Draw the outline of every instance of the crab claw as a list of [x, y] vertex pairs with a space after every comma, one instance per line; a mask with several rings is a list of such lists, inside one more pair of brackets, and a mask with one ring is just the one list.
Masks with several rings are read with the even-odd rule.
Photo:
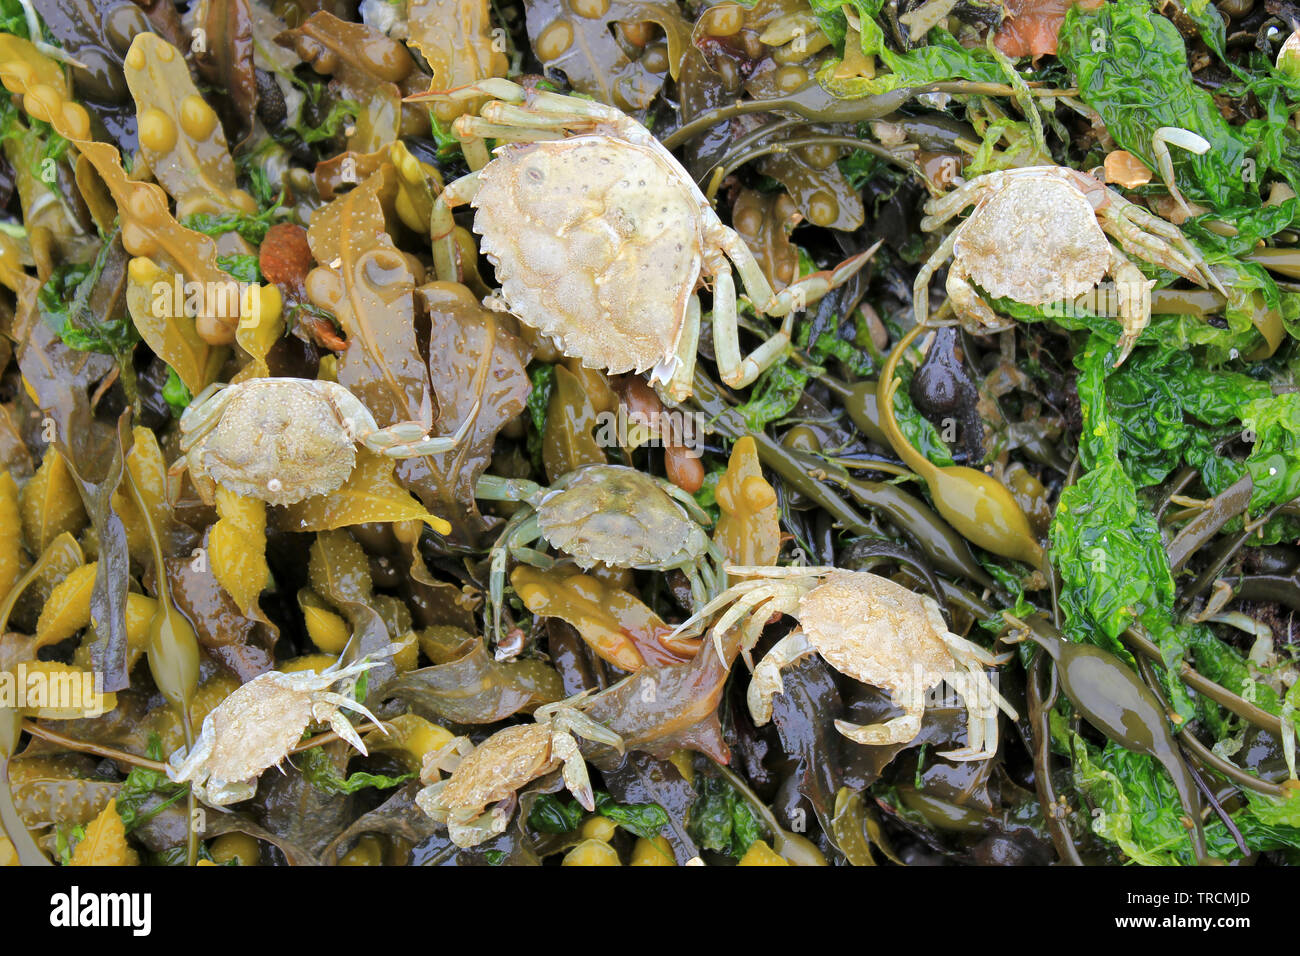
[[771, 720], [773, 707], [772, 698], [784, 693], [784, 685], [777, 662], [763, 658], [753, 670], [753, 676], [747, 691], [746, 700], [753, 722], [756, 726], [763, 726]]
[[1111, 269], [1119, 299], [1119, 317], [1122, 333], [1119, 341], [1121, 352], [1114, 364], [1115, 369], [1120, 367], [1127, 358], [1150, 321], [1151, 311], [1151, 291], [1155, 284], [1155, 280], [1148, 280], [1135, 265], [1117, 250], [1111, 247]]
[[573, 738], [566, 735], [560, 735], [552, 743], [554, 755], [562, 761], [562, 774], [566, 787], [589, 813], [595, 810], [595, 800], [585, 762]]
[[597, 722], [572, 705], [585, 693], [563, 701], [539, 707], [533, 715], [538, 722], [551, 721], [558, 729], [572, 733], [594, 742], [601, 743], [617, 751], [621, 756], [625, 751], [625, 743], [620, 734]]

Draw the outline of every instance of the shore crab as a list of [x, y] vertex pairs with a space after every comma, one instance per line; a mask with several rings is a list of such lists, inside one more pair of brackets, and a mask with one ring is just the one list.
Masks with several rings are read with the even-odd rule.
[[[527, 88], [503, 79], [489, 79], [447, 92], [420, 94], [409, 99], [489, 100], [478, 113], [459, 116], [452, 127], [461, 138], [493, 138], [502, 143], [487, 166], [447, 185], [434, 204], [431, 230], [442, 251], [437, 261], [440, 279], [455, 280], [452, 207], [469, 201], [477, 211], [473, 226], [482, 238], [481, 249], [496, 268], [501, 293], [489, 300], [550, 337], [564, 353], [612, 373], [648, 371], [673, 402], [684, 401], [690, 394], [702, 313], [695, 288], [702, 276], [712, 279], [714, 352], [722, 379], [733, 388], [748, 385], [778, 358], [791, 339], [794, 314], [858, 272], [876, 246], [829, 270], [805, 276], [777, 294], [741, 236], [722, 222], [687, 172], [647, 129], [615, 108], [594, 101]], [[760, 313], [784, 319], [779, 331], [745, 357], [740, 352], [733, 263], [751, 303]]]
[[[606, 744], [623, 753], [622, 737], [563, 702], [540, 706], [534, 715], [536, 722], [508, 727], [497, 732], [462, 757], [448, 779], [430, 783], [416, 795], [416, 803], [430, 818], [447, 825], [450, 839], [459, 847], [473, 847], [504, 831], [517, 804], [516, 792], [528, 783], [561, 768], [565, 785], [585, 809], [591, 812], [596, 806], [586, 767], [574, 735]], [[458, 738], [442, 750], [464, 747], [465, 738]]]
[[255, 497], [274, 505], [286, 505], [342, 487], [354, 469], [357, 442], [377, 453], [397, 459], [442, 453], [462, 442], [475, 417], [470, 413], [453, 436], [430, 437], [427, 424], [404, 422], [380, 428], [367, 408], [348, 389], [334, 382], [292, 378], [262, 378], [231, 385], [212, 384], [193, 400], [180, 420], [182, 454], [169, 471], [170, 495], [177, 498], [182, 473], [188, 468], [195, 487], [206, 503], [211, 503], [218, 484], [241, 496]]
[[974, 286], [993, 297], [1007, 297], [1032, 306], [1068, 300], [1093, 290], [1108, 274], [1116, 282], [1121, 330], [1121, 365], [1150, 321], [1150, 290], [1155, 282], [1148, 280], [1127, 256], [1134, 256], [1177, 273], [1197, 285], [1223, 288], [1204, 260], [1177, 227], [1129, 201], [1088, 174], [1064, 167], [1039, 166], [998, 171], [979, 176], [948, 194], [926, 202], [922, 230], [934, 231], [971, 204], [976, 208], [967, 219], [952, 230], [919, 271], [914, 286], [914, 307], [917, 323], [929, 324], [928, 290], [932, 274], [951, 257], [946, 284], [949, 300], [959, 321], [973, 333], [1010, 329], [1012, 322], [996, 315]]
[[[878, 724], [860, 725], [837, 719], [834, 724], [841, 734], [860, 744], [883, 745], [910, 742], [921, 731], [925, 693], [944, 681], [961, 695], [968, 712], [967, 747], [939, 754], [954, 761], [984, 760], [997, 754], [997, 710], [1016, 718], [1015, 710], [997, 693], [984, 668], [1005, 662], [1007, 655], [998, 656], [948, 631], [938, 603], [874, 573], [825, 567], [726, 567], [728, 576], [745, 579], [727, 590], [695, 616], [703, 618], [727, 607], [713, 627], [714, 645], [722, 656], [721, 638], [732, 626], [743, 625], [742, 649], [753, 674], [746, 699], [756, 726], [771, 720], [773, 696], [783, 691], [780, 669], [813, 652], [845, 676], [889, 691], [895, 705], [905, 713]], [[754, 668], [749, 655], [773, 611], [795, 617], [801, 626], [777, 642]]]
[[365, 660], [344, 667], [336, 664], [321, 671], [266, 672], [241, 685], [206, 716], [198, 739], [189, 753], [174, 752], [167, 767], [168, 778], [177, 783], [189, 782], [197, 798], [215, 808], [252, 798], [256, 791], [258, 778], [263, 771], [281, 762], [311, 723], [324, 723], [362, 754], [368, 753], [364, 744], [341, 710], [351, 710], [378, 724], [377, 718], [363, 705], [352, 698], [328, 689], [342, 681], [356, 677], [378, 663]]
[[490, 594], [497, 631], [508, 557], [544, 569], [554, 565], [554, 559], [530, 546], [540, 539], [569, 556], [584, 571], [600, 563], [621, 568], [664, 571], [678, 569], [685, 573], [698, 606], [718, 592], [721, 554], [702, 527], [711, 521], [692, 496], [675, 485], [632, 468], [617, 465], [591, 464], [574, 469], [547, 488], [525, 480], [483, 476], [476, 485], [476, 497], [488, 500], [521, 501], [527, 506], [513, 515], [491, 551]]

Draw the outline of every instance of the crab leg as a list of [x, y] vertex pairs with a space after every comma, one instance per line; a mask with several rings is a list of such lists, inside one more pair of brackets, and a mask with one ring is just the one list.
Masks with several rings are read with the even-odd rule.
[[[456, 846], [467, 848], [476, 846], [505, 831], [517, 805], [517, 795], [512, 793], [488, 810], [466, 822], [458, 822], [454, 816], [447, 816], [445, 820], [449, 837]], [[420, 795], [429, 792], [425, 789]], [[430, 814], [436, 821], [437, 816]]]
[[[982, 666], [995, 667], [1008, 663], [1012, 655], [1008, 653], [996, 654], [957, 635], [946, 632], [942, 639], [955, 660], [965, 666], [973, 666], [977, 664]], [[1017, 716], [1013, 709], [1008, 712], [1013, 719]], [[1003, 701], [1006, 707], [1011, 707]]]
[[665, 479], [658, 479], [657, 482], [666, 494], [682, 506], [693, 520], [702, 525], [706, 526], [712, 524], [712, 517], [704, 510], [690, 493], [685, 491], [672, 482]]
[[716, 275], [714, 286], [714, 335], [716, 359], [721, 377], [727, 385], [737, 388], [751, 384], [763, 371], [775, 362], [790, 343], [795, 313], [787, 313], [779, 330], [746, 357], [741, 355], [736, 307], [736, 291], [732, 274], [727, 270]]
[[1209, 286], [1226, 295], [1225, 289], [1203, 258], [1178, 227], [1112, 193], [1110, 203], [1099, 210], [1099, 221], [1104, 231], [1116, 238], [1125, 251], [1170, 269], [1197, 285]]
[[[757, 646], [771, 616], [764, 614], [754, 614], [741, 626], [740, 645], [740, 652], [747, 669], [752, 674], [755, 668], [755, 664], [752, 655], [752, 649]], [[722, 643], [719, 637], [720, 632], [715, 632], [714, 639], [715, 650], [724, 661]]]
[[454, 101], [479, 99], [485, 96], [493, 99], [479, 110], [479, 116], [464, 113], [452, 126], [458, 137], [490, 135], [495, 138], [518, 142], [557, 138], [549, 131], [558, 130], [586, 131], [601, 125], [610, 126], [630, 140], [645, 145], [656, 141], [643, 126], [611, 107], [604, 104], [527, 87], [502, 79], [489, 79], [445, 92], [417, 94], [406, 99], [411, 102], [433, 99]]
[[562, 109], [538, 109], [497, 100], [487, 103], [479, 112], [479, 116], [488, 123], [530, 134], [537, 132], [562, 131], [577, 126], [591, 125], [592, 116], [572, 109], [567, 102]]
[[875, 253], [883, 240], [879, 241], [868, 249], [846, 260], [834, 269], [821, 271], [802, 277], [789, 285], [779, 293], [775, 293], [753, 253], [738, 234], [726, 229], [726, 234], [719, 236], [720, 244], [739, 274], [747, 297], [761, 313], [775, 317], [787, 316], [791, 311], [801, 311], [853, 276]]
[[212, 383], [203, 389], [191, 402], [182, 415], [180, 422], [181, 435], [180, 450], [186, 454], [219, 421], [232, 395], [225, 383]]
[[[489, 78], [476, 83], [445, 91], [432, 90], [406, 97], [404, 102], [446, 101], [453, 102], [476, 101], [486, 97], [513, 102], [523, 102], [527, 92], [516, 84], [501, 78]], [[431, 235], [434, 245], [435, 274], [443, 281], [459, 281], [456, 265], [455, 247], [449, 238], [454, 227], [449, 210], [457, 202], [451, 201], [441, 206], [435, 201], [431, 223]], [[491, 161], [484, 139], [471, 129], [459, 128], [453, 122], [452, 131], [461, 144], [463, 154], [471, 170], [476, 174]], [[512, 139], [514, 135], [501, 135], [496, 138]], [[473, 196], [467, 196], [458, 200], [462, 202]]]
[[761, 313], [784, 318], [780, 329], [747, 356], [741, 355], [736, 307], [736, 289], [730, 270], [721, 267], [715, 274], [714, 299], [714, 345], [719, 372], [724, 382], [734, 388], [747, 386], [776, 361], [789, 344], [792, 336], [795, 312], [802, 310], [848, 279], [863, 266], [879, 247], [879, 243], [835, 268], [804, 277], [777, 293], [773, 291], [758, 262], [738, 234], [724, 229], [718, 238], [723, 250], [739, 272], [748, 298]]
[[454, 207], [471, 201], [479, 188], [479, 172], [473, 172], [446, 185], [434, 201], [430, 218], [430, 235], [434, 257], [435, 273], [440, 281], [460, 281], [456, 243], [454, 236], [455, 223], [452, 211]]
[[429, 785], [438, 783], [443, 773], [451, 774], [474, 749], [472, 741], [467, 736], [456, 736], [437, 750], [426, 753], [422, 759], [420, 778], [421, 782]]
[[449, 436], [430, 436], [420, 423], [412, 422], [399, 423], [367, 433], [361, 439], [368, 449], [392, 458], [406, 458], [437, 454], [451, 450], [463, 441], [475, 422], [479, 406], [477, 400], [456, 432]]
[[965, 208], [978, 202], [985, 191], [993, 188], [999, 188], [1002, 184], [1000, 179], [994, 187], [990, 177], [999, 174], [995, 173], [969, 181], [945, 195], [931, 199], [925, 203], [924, 210], [926, 214], [919, 227], [924, 231], [934, 231], [961, 212]]
[[736, 587], [742, 587], [746, 584], [755, 584], [757, 579], [764, 579], [798, 577], [821, 578], [840, 569], [829, 566], [755, 566], [727, 565], [725, 569], [729, 576], [751, 579]]
[[739, 583], [727, 589], [676, 627], [669, 637], [676, 637], [700, 621], [705, 619], [733, 602], [739, 597], [762, 587], [767, 586], [768, 582], [761, 580], [753, 580]]
[[556, 130], [535, 129], [505, 124], [493, 123], [483, 118], [468, 113], [457, 118], [453, 125], [453, 131], [459, 140], [492, 138], [517, 143], [539, 142], [563, 139], [565, 135], [561, 128]]
[[485, 97], [522, 103], [526, 97], [525, 88], [504, 78], [488, 78], [470, 84], [443, 91], [430, 91], [414, 94], [405, 98], [404, 102], [451, 101], [473, 100]]
[[214, 416], [208, 414], [209, 410], [204, 408], [214, 396], [228, 388], [227, 383], [213, 382], [205, 387], [198, 395], [194, 396], [182, 416], [181, 423], [183, 430], [188, 431], [198, 427], [202, 420], [206, 420]]
[[743, 619], [748, 618], [753, 626], [747, 626], [742, 633], [743, 637], [741, 652], [748, 668], [754, 670], [751, 653], [763, 628], [773, 613], [791, 614], [796, 608], [798, 600], [807, 589], [801, 585], [784, 582], [769, 584], [764, 588], [756, 588], [730, 608], [715, 624], [712, 631], [715, 649], [721, 660], [726, 660], [722, 643], [722, 637]]
[[554, 567], [557, 561], [549, 555], [542, 551], [522, 545], [510, 549], [510, 556], [518, 561], [543, 570], [548, 570]]
[[[581, 99], [521, 85], [502, 78], [489, 78], [449, 90], [418, 93], [405, 98], [405, 102], [478, 100], [485, 97], [508, 104], [522, 105], [528, 118], [523, 126], [538, 125], [533, 110], [557, 116], [569, 116], [573, 122], [582, 119], [616, 120], [624, 115], [613, 108], [595, 101]], [[478, 112], [483, 113], [494, 104], [488, 103]]]
[[1152, 151], [1163, 180], [1170, 194], [1185, 214], [1189, 217], [1193, 214], [1177, 185], [1172, 158], [1167, 144], [1175, 145], [1196, 155], [1203, 155], [1211, 149], [1211, 144], [1201, 136], [1189, 130], [1177, 127], [1161, 127], [1156, 130], [1152, 139]]
[[1103, 216], [1101, 223], [1105, 231], [1116, 239], [1126, 252], [1165, 267], [1194, 283], [1204, 287], [1207, 283], [1192, 260], [1180, 250], [1146, 231], [1129, 218], [1132, 210], [1119, 209], [1111, 216]]
[[960, 225], [949, 232], [949, 233], [919, 270], [914, 285], [914, 313], [916, 324], [923, 325], [929, 322], [929, 284], [935, 271], [951, 257], [962, 227]]
[[997, 745], [997, 734], [996, 711], [990, 707], [976, 706], [977, 691], [972, 680], [954, 675], [948, 675], [945, 679], [960, 695], [966, 707], [968, 717], [967, 728], [967, 747], [956, 750], [938, 752], [939, 756], [952, 761], [959, 762], [988, 759], [996, 755]]
[[526, 479], [512, 479], [486, 474], [477, 480], [473, 497], [491, 501], [527, 502], [535, 507], [540, 502], [544, 489], [536, 483]]
[[576, 132], [588, 132], [600, 127], [610, 128], [622, 138], [640, 145], [656, 148], [658, 142], [644, 126], [611, 106], [595, 101], [532, 88], [524, 90], [523, 106], [512, 106], [502, 103], [488, 103], [479, 112], [485, 118], [513, 128], [519, 128], [532, 132], [560, 129]]
[[970, 761], [988, 759], [996, 755], [998, 744], [997, 712], [1000, 708], [1014, 715], [1015, 711], [997, 692], [982, 670], [972, 669], [963, 677], [949, 675], [946, 679], [960, 695], [966, 708], [968, 717], [967, 729], [968, 739], [967, 746], [958, 750], [938, 752], [938, 755], [953, 761]]
[[165, 772], [169, 779], [178, 783], [193, 779], [198, 768], [204, 764], [212, 754], [215, 743], [215, 724], [209, 732], [209, 720], [205, 719], [203, 728], [193, 748], [183, 759], [179, 759], [179, 751], [172, 754]]
[[940, 753], [942, 757], [956, 761], [987, 759], [995, 755], [997, 747], [997, 711], [1001, 710], [1014, 720], [1018, 716], [1016, 710], [997, 690], [984, 670], [984, 666], [994, 666], [1007, 662], [1007, 655], [997, 655], [957, 635], [947, 632], [941, 637], [954, 660], [966, 672], [960, 675], [945, 675], [945, 679], [961, 696], [968, 712], [968, 746], [960, 750]]
[[701, 606], [709, 600], [709, 590], [699, 570], [690, 566], [682, 566], [680, 569], [686, 577], [692, 593], [692, 601], [694, 606]]
[[611, 747], [620, 754], [625, 752], [626, 744], [621, 735], [590, 717], [579, 709], [577, 703], [586, 693], [568, 699], [539, 707], [534, 716], [538, 722], [549, 722], [560, 731], [571, 733], [585, 739]]
[[382, 725], [374, 715], [355, 700], [336, 693], [328, 692], [319, 695], [319, 700], [334, 705], [334, 709], [328, 718], [329, 727], [342, 739], [346, 741], [363, 755], [367, 755], [368, 751], [355, 729], [341, 711], [344, 707], [365, 715], [372, 722]]
[[702, 604], [714, 597], [724, 589], [726, 580], [725, 572], [721, 570], [725, 558], [717, 545], [710, 541], [705, 556], [698, 562], [698, 566], [693, 565], [694, 571], [701, 579], [704, 590], [704, 598], [698, 604]]
[[[529, 511], [512, 517], [492, 550], [490, 560], [489, 595], [493, 618], [493, 640], [499, 639], [501, 610], [503, 606], [507, 560], [510, 555], [518, 556], [528, 545], [542, 536], [535, 512]], [[541, 552], [529, 552], [537, 556]]]
[[[720, 660], [726, 660], [722, 640], [724, 635], [740, 621], [749, 617], [765, 604], [776, 599], [777, 591], [771, 586], [764, 588], [757, 588], [734, 603], [712, 628], [713, 643]], [[751, 654], [752, 647], [742, 647], [742, 653], [749, 668], [753, 669]], [[769, 615], [764, 615], [765, 622]]]
[[219, 421], [231, 397], [228, 386], [222, 383], [212, 383], [203, 389], [191, 402], [182, 415], [180, 423], [181, 434], [180, 447], [182, 454], [170, 467], [166, 475], [166, 493], [168, 502], [174, 505], [179, 499], [183, 486], [183, 476], [188, 466], [191, 451]]
[[819, 300], [832, 290], [840, 286], [860, 270], [879, 248], [884, 240], [879, 240], [868, 249], [846, 260], [832, 269], [809, 274], [791, 283], [760, 309], [766, 315], [781, 316], [788, 310], [800, 311]]

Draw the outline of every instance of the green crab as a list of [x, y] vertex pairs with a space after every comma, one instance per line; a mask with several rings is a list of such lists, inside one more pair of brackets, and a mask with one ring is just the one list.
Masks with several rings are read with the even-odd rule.
[[239, 495], [258, 498], [274, 505], [287, 505], [341, 488], [354, 469], [357, 442], [377, 453], [397, 459], [447, 452], [463, 440], [475, 418], [472, 411], [453, 436], [429, 436], [427, 422], [402, 422], [381, 429], [370, 412], [347, 388], [334, 382], [273, 376], [229, 385], [213, 384], [195, 397], [180, 420], [182, 455], [168, 471], [169, 493], [173, 499], [179, 496], [181, 478], [187, 467], [199, 495], [210, 504], [218, 484]]
[[[1006, 297], [1032, 306], [1072, 299], [1093, 289], [1109, 274], [1118, 292], [1121, 352], [1115, 366], [1121, 365], [1150, 321], [1152, 280], [1147, 279], [1130, 257], [1163, 267], [1203, 287], [1225, 290], [1202, 256], [1177, 227], [1132, 202], [1086, 173], [1058, 166], [1037, 166], [995, 171], [978, 176], [948, 194], [926, 202], [922, 230], [934, 231], [972, 205], [973, 213], [949, 233], [918, 272], [914, 286], [914, 312], [918, 324], [929, 324], [928, 289], [932, 274], [951, 258], [946, 287], [956, 319], [974, 334], [1010, 329], [1012, 321], [996, 314], [975, 287], [994, 297]], [[1164, 128], [1165, 139], [1199, 153], [1209, 149], [1209, 143], [1187, 131]], [[1161, 144], [1162, 167], [1168, 159], [1168, 149]], [[1170, 164], [1166, 178], [1176, 196]]]
[[[997, 755], [999, 709], [1015, 720], [1016, 710], [998, 693], [985, 669], [1007, 662], [1009, 655], [998, 656], [949, 631], [938, 604], [929, 595], [917, 594], [891, 580], [868, 572], [826, 567], [726, 567], [729, 576], [741, 579], [694, 616], [703, 619], [725, 609], [712, 628], [715, 649], [725, 661], [722, 636], [734, 627], [741, 627], [742, 653], [753, 674], [746, 700], [756, 727], [771, 721], [773, 696], [784, 692], [780, 669], [814, 653], [839, 672], [862, 683], [885, 689], [904, 714], [876, 724], [860, 725], [836, 719], [837, 731], [857, 743], [878, 746], [911, 742], [921, 731], [926, 692], [945, 682], [960, 694], [968, 712], [967, 747], [938, 754], [953, 761], [986, 760]], [[749, 657], [773, 611], [796, 618], [800, 626], [776, 642], [755, 667]], [[680, 625], [683, 631], [694, 623], [694, 618]]]
[[560, 768], [567, 788], [587, 811], [594, 810], [595, 804], [586, 765], [574, 735], [603, 743], [623, 753], [625, 744], [620, 736], [563, 701], [539, 707], [534, 715], [536, 723], [504, 727], [475, 747], [465, 738], [456, 738], [440, 751], [435, 762], [440, 766], [455, 765], [449, 779], [432, 782], [416, 795], [416, 804], [432, 819], [446, 824], [451, 841], [461, 847], [473, 847], [504, 831], [517, 805], [517, 789]]
[[[482, 237], [481, 250], [494, 265], [501, 289], [488, 301], [552, 338], [563, 353], [611, 373], [651, 371], [651, 380], [675, 403], [690, 397], [701, 323], [701, 306], [696, 290], [703, 281], [712, 285], [714, 351], [722, 379], [733, 388], [748, 385], [781, 357], [791, 340], [795, 314], [853, 276], [871, 258], [879, 243], [829, 270], [806, 275], [777, 293], [741, 236], [722, 222], [691, 176], [643, 125], [609, 105], [494, 78], [448, 91], [416, 94], [408, 102], [432, 100], [456, 102], [488, 100], [477, 113], [459, 116], [452, 129], [461, 139], [492, 138], [500, 144], [488, 165], [448, 184], [435, 201], [431, 225], [438, 278], [457, 281], [453, 207], [469, 202], [476, 211], [473, 228]], [[740, 348], [734, 268], [755, 310], [783, 321], [780, 329], [746, 356]]]
[[666, 571], [678, 568], [687, 575], [696, 606], [704, 604], [720, 590], [722, 554], [702, 528], [712, 521], [689, 494], [667, 481], [624, 466], [591, 463], [571, 471], [548, 488], [526, 480], [485, 475], [476, 483], [476, 497], [487, 500], [516, 501], [526, 504], [509, 521], [491, 552], [490, 593], [495, 633], [498, 633], [508, 557], [544, 569], [554, 566], [556, 560], [531, 545], [540, 539], [565, 554], [584, 571], [600, 563], [619, 568]]
[[352, 711], [379, 725], [378, 717], [351, 696], [329, 690], [334, 685], [355, 679], [380, 662], [366, 659], [347, 666], [336, 663], [319, 672], [307, 671], [290, 673], [268, 671], [240, 686], [207, 715], [192, 750], [173, 753], [165, 771], [169, 779], [177, 783], [189, 782], [196, 797], [207, 805], [219, 808], [251, 798], [255, 794], [261, 772], [283, 761], [311, 723], [324, 723], [364, 756], [368, 751], [342, 710]]

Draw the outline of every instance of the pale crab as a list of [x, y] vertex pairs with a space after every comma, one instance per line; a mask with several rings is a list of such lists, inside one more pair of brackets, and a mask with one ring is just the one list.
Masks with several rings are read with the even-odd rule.
[[[450, 839], [459, 847], [473, 847], [504, 831], [517, 805], [516, 791], [530, 782], [561, 768], [564, 784], [586, 810], [594, 811], [595, 803], [585, 763], [574, 735], [608, 745], [622, 754], [624, 747], [622, 737], [563, 702], [540, 706], [534, 714], [536, 722], [508, 727], [495, 733], [459, 759], [449, 779], [432, 781], [416, 795], [416, 803], [430, 818], [447, 825]], [[457, 738], [442, 749], [433, 764], [446, 766], [446, 757], [454, 752], [464, 753], [467, 738]]]
[[[702, 316], [696, 289], [701, 277], [712, 278], [714, 347], [721, 378], [732, 387], [746, 386], [779, 357], [790, 341], [794, 314], [852, 276], [870, 258], [876, 246], [829, 270], [805, 276], [777, 294], [741, 236], [724, 225], [688, 173], [646, 128], [618, 110], [601, 103], [525, 87], [503, 79], [488, 79], [449, 92], [420, 94], [409, 99], [490, 100], [475, 114], [458, 116], [453, 129], [460, 138], [493, 138], [502, 143], [487, 166], [447, 185], [435, 203], [432, 220], [440, 279], [455, 280], [452, 207], [469, 201], [477, 211], [473, 227], [482, 236], [481, 250], [494, 265], [501, 292], [488, 301], [552, 338], [563, 352], [611, 373], [652, 371], [651, 378], [674, 403], [689, 398]], [[760, 313], [784, 319], [779, 331], [745, 357], [740, 351], [733, 263], [750, 302]]]
[[[814, 652], [845, 676], [889, 691], [894, 704], [905, 713], [878, 724], [858, 725], [836, 719], [835, 726], [842, 734], [860, 744], [884, 745], [910, 742], [921, 731], [925, 693], [944, 681], [961, 695], [968, 713], [967, 747], [939, 754], [954, 761], [988, 759], [997, 752], [997, 710], [1015, 718], [1016, 712], [997, 692], [984, 669], [1007, 661], [1008, 655], [997, 656], [948, 630], [938, 605], [930, 596], [917, 594], [888, 579], [868, 572], [824, 567], [726, 567], [728, 577], [746, 579], [728, 589], [695, 616], [703, 618], [727, 607], [711, 631], [720, 657], [723, 635], [734, 626], [743, 625], [741, 648], [753, 672], [746, 699], [756, 726], [771, 720], [773, 696], [783, 691], [780, 669]], [[801, 626], [778, 641], [754, 668], [748, 656], [774, 611], [795, 617]]]
[[213, 384], [196, 396], [180, 420], [182, 455], [168, 471], [171, 498], [179, 495], [181, 476], [187, 468], [201, 497], [210, 504], [218, 484], [241, 496], [251, 496], [275, 505], [287, 505], [343, 486], [354, 469], [358, 441], [376, 453], [398, 459], [446, 452], [463, 440], [475, 418], [472, 411], [453, 436], [430, 437], [427, 423], [401, 422], [381, 429], [368, 409], [346, 387], [330, 381], [275, 377], [254, 379], [231, 385]]
[[540, 538], [568, 556], [584, 571], [600, 563], [619, 568], [665, 571], [679, 569], [687, 576], [696, 605], [702, 605], [718, 592], [722, 554], [702, 528], [711, 520], [691, 495], [669, 482], [622, 465], [592, 464], [574, 469], [547, 488], [526, 480], [484, 475], [476, 485], [475, 496], [487, 500], [520, 501], [527, 505], [514, 514], [492, 549], [489, 591], [497, 628], [503, 594], [507, 559], [511, 557], [537, 567], [550, 568], [555, 560], [531, 546]]
[[993, 297], [1006, 297], [1032, 306], [1072, 299], [1094, 289], [1108, 274], [1115, 281], [1121, 330], [1119, 366], [1127, 356], [1150, 320], [1150, 290], [1153, 285], [1127, 256], [1132, 255], [1172, 271], [1201, 286], [1223, 290], [1219, 280], [1179, 228], [1131, 202], [1087, 173], [1058, 166], [1037, 166], [991, 172], [971, 180], [950, 193], [926, 202], [922, 230], [933, 231], [973, 204], [974, 212], [951, 231], [918, 272], [914, 287], [914, 307], [917, 323], [929, 323], [928, 290], [932, 274], [952, 257], [946, 283], [949, 301], [958, 320], [973, 333], [1010, 329], [1012, 322], [996, 315], [974, 286]]
[[210, 806], [221, 807], [253, 797], [261, 772], [283, 761], [311, 723], [324, 723], [362, 754], [368, 753], [364, 744], [341, 710], [351, 710], [379, 725], [379, 721], [362, 703], [329, 689], [341, 681], [353, 679], [378, 663], [367, 659], [344, 667], [337, 663], [320, 671], [266, 672], [241, 685], [206, 716], [199, 736], [188, 753], [179, 750], [171, 756], [166, 776], [176, 783], [189, 782], [197, 798]]

